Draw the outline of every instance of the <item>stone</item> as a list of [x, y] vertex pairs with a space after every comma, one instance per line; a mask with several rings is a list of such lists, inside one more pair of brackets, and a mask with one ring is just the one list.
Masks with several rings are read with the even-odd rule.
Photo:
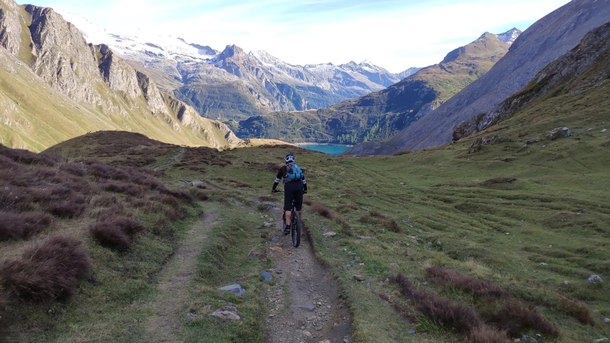
[[312, 333], [306, 330], [304, 330], [303, 333], [304, 336], [308, 338], [312, 338], [314, 336], [311, 334]]
[[324, 232], [323, 237], [327, 238], [332, 237], [336, 235], [336, 232], [330, 231], [329, 231], [325, 233]]
[[251, 251], [248, 256], [249, 257], [255, 257], [259, 258], [263, 261], [267, 261], [267, 258], [265, 254], [255, 251]]
[[316, 307], [315, 306], [299, 305], [290, 305], [291, 308], [295, 308], [304, 309], [311, 312], [315, 311]]
[[598, 275], [592, 275], [588, 278], [588, 282], [591, 283], [599, 282], [603, 282], [603, 279]]
[[331, 343], [331, 341], [327, 339], [328, 340], [320, 341], [318, 342], [320, 343]]
[[372, 238], [369, 236], [358, 236], [359, 239], [365, 240], [369, 240]]
[[407, 332], [410, 334], [415, 334], [416, 332], [416, 331], [412, 329]]
[[193, 318], [197, 317], [197, 314], [189, 312], [188, 314], [187, 312], [187, 317], [189, 318]]
[[390, 265], [389, 263], [390, 267], [395, 268], [399, 268], [399, 265], [396, 263], [390, 263]]
[[219, 288], [220, 290], [227, 291], [231, 292], [239, 296], [242, 296], [245, 292], [245, 291], [240, 284], [232, 284], [234, 285], [230, 285]]
[[260, 273], [263, 277], [265, 282], [272, 280], [272, 278], [273, 278], [271, 274], [266, 271], [261, 271]]
[[237, 312], [238, 312], [236, 308], [233, 306], [224, 306], [219, 309], [213, 312], [211, 315], [222, 319], [227, 319], [234, 320], [236, 321], [241, 319]]
[[270, 227], [274, 224], [267, 222], [265, 222], [263, 223], [264, 227]]
[[605, 318], [604, 321], [606, 323], [610, 323], [610, 318]]
[[550, 140], [554, 140], [559, 138], [572, 136], [570, 131], [569, 128], [565, 127], [561, 127], [563, 128], [556, 128], [552, 130], [548, 133], [546, 134], [546, 138]]
[[354, 275], [353, 278], [358, 281], [361, 282], [365, 281], [365, 277], [361, 275]]
[[280, 269], [276, 270], [276, 274], [279, 274], [277, 275], [282, 274], [282, 270], [278, 270]]
[[604, 337], [605, 338], [596, 339], [591, 342], [595, 343], [598, 343], [605, 342], [609, 340], [608, 338]]

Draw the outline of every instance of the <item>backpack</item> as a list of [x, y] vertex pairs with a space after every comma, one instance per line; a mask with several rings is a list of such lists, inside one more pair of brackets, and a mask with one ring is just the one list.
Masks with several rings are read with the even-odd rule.
[[302, 170], [300, 166], [293, 162], [286, 165], [287, 169], [286, 174], [284, 178], [284, 183], [286, 183], [292, 181], [298, 181], [302, 180], [304, 176]]

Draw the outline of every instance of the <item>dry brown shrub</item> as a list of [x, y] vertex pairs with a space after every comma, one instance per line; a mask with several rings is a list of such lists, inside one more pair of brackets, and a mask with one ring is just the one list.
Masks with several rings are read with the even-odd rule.
[[103, 246], [115, 249], [122, 251], [128, 250], [131, 246], [131, 240], [129, 236], [118, 226], [114, 223], [110, 221], [104, 221], [90, 225], [90, 232], [93, 238], [99, 242]]
[[52, 220], [50, 216], [42, 212], [24, 212], [18, 213], [4, 212], [0, 212], [0, 241], [11, 239], [18, 239], [16, 238], [26, 239], [41, 231], [50, 225]]
[[128, 217], [119, 217], [112, 220], [112, 223], [121, 229], [122, 231], [131, 236], [135, 235], [137, 233], [145, 231], [146, 227], [140, 223]]
[[0, 279], [6, 289], [19, 298], [44, 303], [52, 301], [65, 299], [74, 293], [78, 285], [78, 279], [86, 275], [90, 269], [91, 265], [88, 255], [80, 240], [64, 235], [55, 235], [39, 245], [31, 246], [24, 251], [20, 259], [5, 261], [0, 265]]
[[468, 334], [472, 329], [480, 327], [481, 323], [474, 311], [465, 305], [458, 303], [454, 303], [446, 299], [442, 298], [417, 290], [407, 278], [403, 274], [399, 274], [391, 279], [400, 286], [402, 295], [414, 301], [416, 310], [434, 322], [438, 323], [460, 334]]
[[149, 197], [150, 200], [156, 201], [170, 206], [174, 208], [176, 208], [180, 207], [180, 203], [175, 197], [163, 194], [154, 194]]
[[117, 204], [117, 200], [116, 196], [107, 195], [103, 195], [99, 197], [98, 197], [93, 200], [92, 205], [98, 207], [109, 207]]
[[70, 162], [60, 166], [59, 170], [73, 175], [76, 176], [83, 177], [86, 173], [84, 169], [81, 164], [72, 162]]
[[570, 299], [566, 298], [562, 298], [559, 302], [559, 309], [564, 312], [568, 314], [579, 321], [579, 322], [593, 326], [595, 325], [595, 321], [592, 316], [591, 311], [587, 306], [575, 300]]
[[357, 206], [353, 204], [341, 204], [343, 205], [338, 205], [336, 208], [337, 211], [340, 211], [345, 212], [342, 210], [347, 209], [358, 210], [358, 206]]
[[434, 266], [426, 269], [425, 271], [427, 276], [434, 281], [442, 285], [459, 289], [481, 298], [499, 298], [507, 295], [507, 292], [503, 291], [499, 286], [491, 284], [477, 278], [463, 274], [455, 270], [444, 268], [438, 266]]
[[86, 207], [85, 204], [85, 198], [81, 196], [75, 198], [71, 198], [59, 201], [55, 201], [51, 203], [46, 206], [46, 211], [54, 215], [63, 218], [75, 218], [80, 216], [84, 211]]
[[311, 199], [303, 199], [303, 204], [310, 206], [314, 203], [313, 202]]
[[311, 210], [316, 213], [317, 213], [326, 218], [333, 220], [335, 218], [334, 217], [331, 212], [328, 208], [320, 204], [316, 204], [311, 206]]
[[485, 325], [482, 325], [478, 327], [471, 330], [466, 342], [473, 343], [506, 343], [511, 342], [507, 335], [506, 331], [499, 331], [495, 329], [489, 327]]
[[360, 222], [365, 223], [372, 219], [373, 222], [377, 224], [382, 225], [390, 231], [398, 233], [402, 232], [402, 230], [398, 224], [396, 223], [394, 219], [388, 218], [383, 215], [379, 213], [374, 211], [370, 211], [367, 215], [362, 216], [359, 220]]
[[543, 334], [555, 337], [559, 337], [559, 331], [551, 322], [541, 316], [536, 310], [534, 306], [528, 306], [512, 301], [507, 303], [495, 313], [490, 315], [486, 318], [486, 322], [490, 322], [503, 329], [505, 328], [510, 336], [518, 336], [525, 330], [530, 329], [534, 329]]
[[184, 213], [181, 210], [177, 209], [169, 209], [165, 211], [165, 218], [166, 218], [171, 221], [174, 221], [182, 218]]
[[111, 207], [92, 211], [89, 216], [100, 221], [108, 220], [117, 216], [122, 216], [126, 215], [125, 209], [121, 203], [119, 203]]
[[141, 186], [129, 183], [125, 183], [120, 181], [109, 181], [101, 184], [99, 186], [106, 191], [120, 193], [129, 194], [127, 195], [137, 196], [141, 195], [144, 191]]
[[170, 240], [168, 241], [173, 241], [175, 238], [175, 231], [173, 227], [168, 223], [167, 219], [163, 218], [156, 222], [151, 229], [151, 232], [155, 235], [163, 239]]
[[61, 160], [56, 156], [48, 154], [37, 154], [26, 150], [18, 149], [13, 149], [0, 145], [0, 154], [18, 163], [27, 164], [35, 164], [47, 166], [53, 166]]

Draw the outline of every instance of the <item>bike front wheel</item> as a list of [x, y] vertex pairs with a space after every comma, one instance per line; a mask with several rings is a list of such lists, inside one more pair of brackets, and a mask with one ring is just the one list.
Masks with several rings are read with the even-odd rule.
[[293, 246], [297, 248], [300, 244], [302, 228], [302, 224], [300, 218], [300, 217], [297, 211], [292, 212], [294, 213], [293, 219], [291, 225], [291, 231]]

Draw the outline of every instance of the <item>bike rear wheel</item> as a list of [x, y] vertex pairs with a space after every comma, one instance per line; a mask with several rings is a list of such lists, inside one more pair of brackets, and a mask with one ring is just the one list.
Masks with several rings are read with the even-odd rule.
[[300, 217], [297, 211], [293, 211], [291, 226], [291, 233], [293, 245], [294, 247], [298, 247], [300, 244], [302, 228], [302, 224], [300, 218]]

